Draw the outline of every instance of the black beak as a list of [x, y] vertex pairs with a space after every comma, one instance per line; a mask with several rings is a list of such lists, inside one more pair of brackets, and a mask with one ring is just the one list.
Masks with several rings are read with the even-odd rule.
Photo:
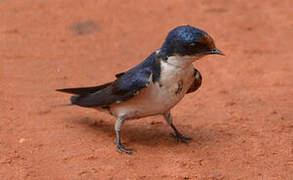
[[223, 55], [224, 57], [225, 54], [223, 52], [216, 48], [215, 48], [209, 52], [211, 53], [209, 54], [216, 54]]

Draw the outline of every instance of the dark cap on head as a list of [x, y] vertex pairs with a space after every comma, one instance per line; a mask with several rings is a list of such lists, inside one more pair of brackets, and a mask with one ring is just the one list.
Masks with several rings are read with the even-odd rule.
[[179, 26], [170, 31], [166, 38], [165, 42], [163, 44], [161, 49], [165, 54], [167, 56], [177, 55], [186, 56], [192, 56], [212, 54], [219, 54], [224, 55], [221, 51], [216, 48], [213, 40], [207, 33], [197, 28], [187, 25], [183, 26]]

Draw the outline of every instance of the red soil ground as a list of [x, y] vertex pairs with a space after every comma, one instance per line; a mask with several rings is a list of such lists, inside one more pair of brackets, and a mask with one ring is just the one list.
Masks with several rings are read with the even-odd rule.
[[[293, 14], [291, 0], [245, 1], [219, 0], [177, 1], [179, 0], [161, 1], [53, 0], [48, 1], [38, 0], [13, 1], [4, 0], [0, 2], [0, 60], [1, 64], [0, 79], [0, 179], [190, 179], [289, 180], [293, 179], [293, 75], [292, 71]], [[204, 79], [202, 87], [196, 93], [188, 95], [173, 109], [175, 124], [185, 134], [193, 137], [193, 141], [188, 145], [175, 143], [169, 134], [172, 130], [165, 124], [162, 117], [156, 116], [126, 123], [123, 128], [123, 142], [137, 151], [131, 155], [118, 153], [114, 145], [114, 118], [95, 110], [76, 107], [56, 107], [56, 105], [67, 103], [69, 96], [65, 94], [54, 92], [58, 88], [93, 85], [101, 84], [114, 79], [114, 74], [128, 69], [137, 64], [159, 47], [170, 29], [183, 24], [189, 24], [205, 30], [214, 38], [219, 49], [223, 50], [225, 57], [209, 56], [194, 64], [201, 72]]]

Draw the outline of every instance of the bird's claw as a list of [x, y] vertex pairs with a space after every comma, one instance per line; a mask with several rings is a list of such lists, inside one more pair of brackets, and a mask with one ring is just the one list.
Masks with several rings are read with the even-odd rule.
[[182, 134], [178, 132], [173, 132], [175, 133], [170, 133], [171, 136], [174, 137], [177, 143], [179, 142], [179, 140], [187, 144], [189, 144], [189, 141], [193, 139], [190, 137], [186, 137], [182, 135]]
[[133, 152], [133, 149], [127, 148], [122, 145], [123, 144], [117, 143], [116, 146], [117, 144], [117, 148], [118, 152], [122, 153], [123, 152], [130, 154]]

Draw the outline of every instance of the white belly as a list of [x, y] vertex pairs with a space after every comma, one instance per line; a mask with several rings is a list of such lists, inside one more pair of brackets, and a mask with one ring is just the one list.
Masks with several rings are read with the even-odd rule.
[[162, 62], [161, 66], [162, 70], [160, 81], [155, 83], [150, 83], [148, 87], [139, 92], [139, 94], [132, 98], [124, 102], [118, 104], [114, 104], [110, 106], [111, 114], [117, 117], [120, 116], [124, 116], [128, 119], [135, 118], [159, 114], [161, 114], [169, 110], [179, 102], [184, 96], [191, 85], [194, 79], [193, 75], [194, 71], [192, 64], [184, 68], [180, 68], [177, 66], [172, 65], [165, 62]]

